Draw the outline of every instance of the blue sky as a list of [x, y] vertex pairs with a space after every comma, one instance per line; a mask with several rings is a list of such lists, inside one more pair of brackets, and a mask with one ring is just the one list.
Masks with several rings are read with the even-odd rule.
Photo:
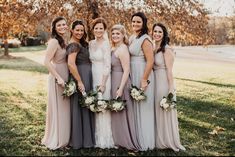
[[235, 15], [235, 0], [198, 0], [205, 4], [205, 7], [209, 9], [211, 12], [212, 10], [212, 15], [219, 16], [228, 16]]

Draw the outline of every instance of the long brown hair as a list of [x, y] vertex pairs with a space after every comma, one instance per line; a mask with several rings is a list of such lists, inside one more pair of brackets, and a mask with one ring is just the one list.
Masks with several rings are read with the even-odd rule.
[[67, 20], [63, 17], [59, 16], [60, 17], [56, 17], [53, 21], [51, 27], [51, 38], [53, 38], [57, 39], [61, 48], [65, 48], [66, 46], [64, 39], [58, 34], [56, 30], [56, 26], [57, 22], [58, 22], [62, 20], [66, 21]]

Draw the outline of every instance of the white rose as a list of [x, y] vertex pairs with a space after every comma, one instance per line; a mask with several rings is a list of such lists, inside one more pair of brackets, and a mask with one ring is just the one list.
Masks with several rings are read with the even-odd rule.
[[164, 103], [163, 106], [164, 109], [166, 109], [170, 106], [169, 105], [168, 103]]
[[164, 97], [160, 102], [160, 106], [163, 106], [167, 101], [166, 97], [165, 99]]
[[116, 109], [120, 109], [122, 105], [122, 103], [121, 102], [117, 102], [113, 104], [113, 107]]
[[94, 100], [94, 97], [88, 97], [87, 99], [86, 97], [85, 104], [92, 104]]
[[95, 112], [95, 105], [93, 104], [89, 106], [90, 110], [93, 112]]
[[98, 106], [100, 106], [104, 105], [104, 101], [98, 101]]
[[145, 96], [141, 95], [139, 97], [138, 95], [138, 100], [144, 100], [145, 98]]
[[99, 92], [97, 93], [98, 97], [97, 95], [98, 99], [103, 99], [103, 95], [102, 92]]

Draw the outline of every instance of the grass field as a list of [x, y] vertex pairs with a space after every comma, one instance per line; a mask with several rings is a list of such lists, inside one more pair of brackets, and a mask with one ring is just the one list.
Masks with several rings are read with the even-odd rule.
[[224, 156], [235, 155], [235, 80], [234, 63], [230, 63], [214, 61], [185, 58], [176, 58], [174, 70], [176, 85], [177, 85], [179, 126], [182, 144], [186, 147], [186, 151], [177, 153], [170, 150], [155, 150], [143, 152], [131, 152], [124, 149], [82, 149], [78, 150], [66, 149], [51, 151], [40, 144], [40, 142], [44, 132], [47, 90], [47, 71], [45, 67], [40, 64], [43, 56], [43, 51], [35, 51], [32, 53], [27, 52], [23, 53], [12, 53], [10, 54], [18, 57], [10, 60], [0, 59], [0, 151], [0, 155], [84, 155], [99, 156], [103, 155], [118, 156], [127, 155], [134, 156], [138, 156], [142, 155], [149, 156], [157, 155], [162, 156], [209, 156], [207, 155], [217, 156], [221, 155]]

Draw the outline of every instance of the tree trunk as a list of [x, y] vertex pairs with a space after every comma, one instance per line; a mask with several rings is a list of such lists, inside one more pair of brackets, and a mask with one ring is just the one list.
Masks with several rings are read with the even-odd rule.
[[4, 42], [4, 56], [9, 56], [9, 50], [8, 49], [9, 45], [7, 39], [5, 39]]
[[92, 31], [90, 27], [90, 22], [89, 18], [90, 20], [89, 15], [93, 16], [90, 18], [94, 19], [98, 17], [99, 17], [99, 13], [98, 4], [95, 0], [89, 0], [88, 3], [88, 17], [87, 22], [88, 20], [88, 24], [87, 27], [88, 25], [88, 30], [87, 35], [88, 33], [88, 39], [90, 40], [94, 38]]

